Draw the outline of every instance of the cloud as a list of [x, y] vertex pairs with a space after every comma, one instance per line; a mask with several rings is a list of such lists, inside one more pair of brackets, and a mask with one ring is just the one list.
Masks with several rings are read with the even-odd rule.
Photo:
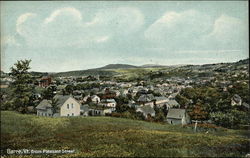
[[[243, 49], [247, 48], [247, 31], [247, 22], [244, 23], [243, 21], [237, 18], [226, 15], [222, 15], [215, 19], [207, 15], [197, 11], [193, 10], [188, 10], [181, 12], [168, 12], [166, 13], [152, 24], [148, 28], [144, 33], [145, 38], [151, 42], [153, 48], [166, 48], [162, 50], [164, 51], [193, 50], [211, 50], [211, 48], [218, 52], [223, 52], [223, 50], [234, 50]], [[199, 51], [202, 53], [203, 51]]]
[[172, 48], [180, 48], [187, 45], [194, 45], [197, 40], [201, 37], [201, 35], [207, 34], [210, 30], [213, 23], [212, 19], [208, 16], [200, 12], [193, 10], [186, 10], [188, 11], [178, 12], [167, 12], [161, 17], [157, 20], [151, 25], [149, 27], [145, 32], [144, 34], [146, 39], [156, 44], [157, 45], [164, 45], [165, 47]]
[[14, 36], [6, 35], [8, 36], [2, 36], [1, 39], [1, 46], [20, 46], [20, 45], [16, 40]]
[[74, 8], [68, 7], [67, 8], [63, 8], [55, 10], [49, 17], [44, 20], [44, 23], [47, 24], [54, 21], [57, 17], [68, 15], [69, 16], [75, 18], [75, 20], [81, 21], [82, 20], [82, 16], [80, 11]]
[[104, 37], [100, 37], [96, 39], [97, 44], [98, 43], [101, 43], [107, 41], [109, 38], [109, 36], [102, 36]]
[[25, 27], [24, 26], [25, 22], [31, 18], [33, 18], [37, 15], [33, 13], [26, 13], [21, 15], [20, 15], [17, 20], [16, 25], [16, 29], [17, 33], [21, 34], [19, 35], [24, 35], [26, 32], [27, 31]]
[[[241, 20], [237, 18], [228, 16], [226, 15], [221, 15], [215, 20], [212, 31], [208, 34], [204, 36], [202, 40], [204, 44], [205, 42], [209, 43], [219, 49], [229, 49], [227, 48], [235, 49], [247, 47], [247, 43], [246, 43], [248, 40], [247, 34], [248, 36], [247, 24], [248, 23], [245, 23]], [[242, 39], [244, 41], [246, 42], [242, 42]]]
[[144, 16], [138, 9], [130, 7], [125, 7], [105, 9], [100, 10], [96, 12], [94, 18], [89, 21], [84, 20], [81, 12], [74, 8], [68, 7], [54, 10], [49, 16], [43, 19], [34, 13], [26, 13], [20, 16], [17, 21], [17, 31], [21, 36], [25, 38], [26, 42], [29, 47], [51, 47], [55, 48], [60, 47], [68, 47], [72, 46], [80, 48], [89, 47], [95, 47], [95, 45], [108, 42], [108, 41], [117, 36], [121, 36], [131, 34], [139, 30], [139, 29], [144, 23]]

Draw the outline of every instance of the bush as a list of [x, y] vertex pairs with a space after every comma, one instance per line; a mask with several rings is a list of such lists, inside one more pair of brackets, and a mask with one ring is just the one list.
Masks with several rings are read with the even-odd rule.
[[113, 112], [112, 114], [111, 112], [111, 117], [121, 117], [121, 113]]
[[159, 122], [163, 122], [165, 119], [164, 113], [161, 111], [157, 113], [154, 119], [154, 121]]
[[127, 111], [125, 112], [124, 112], [120, 115], [124, 118], [134, 119], [135, 118], [134, 115]]
[[244, 112], [236, 110], [232, 110], [227, 113], [218, 112], [212, 113], [211, 112], [210, 117], [214, 122], [217, 125], [228, 128], [239, 128], [241, 124], [242, 125], [246, 125], [249, 124], [249, 112]]

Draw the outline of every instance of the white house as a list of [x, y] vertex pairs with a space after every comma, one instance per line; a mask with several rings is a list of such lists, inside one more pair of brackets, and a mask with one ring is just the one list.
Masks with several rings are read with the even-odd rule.
[[239, 106], [242, 105], [242, 98], [237, 94], [235, 94], [231, 99], [231, 104], [232, 106], [239, 105]]
[[91, 101], [95, 103], [99, 103], [100, 101], [100, 97], [96, 95], [92, 95], [94, 96], [91, 96]]
[[91, 95], [88, 95], [84, 97], [83, 100], [85, 103], [87, 101], [90, 96]]
[[104, 99], [101, 101], [101, 105], [104, 105], [102, 106], [108, 107], [115, 108], [117, 104], [115, 100], [113, 99]]
[[175, 125], [179, 124], [184, 125], [190, 123], [190, 118], [185, 109], [169, 109], [167, 116], [167, 121], [169, 124], [173, 124]]
[[42, 102], [38, 103], [40, 104], [36, 107], [37, 111], [37, 115], [40, 116], [79, 116], [80, 114], [80, 105], [77, 100], [76, 100], [71, 96], [67, 95], [65, 96], [61, 95], [58, 95], [54, 96], [54, 99], [58, 100], [58, 102], [57, 109], [55, 114], [52, 113], [51, 101], [47, 100], [43, 100]]

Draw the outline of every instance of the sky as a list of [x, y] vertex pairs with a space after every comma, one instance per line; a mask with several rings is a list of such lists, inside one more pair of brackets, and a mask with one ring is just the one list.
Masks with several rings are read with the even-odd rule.
[[234, 62], [243, 59], [249, 58], [248, 34], [248, 1], [135, 1], [52, 1], [48, 2], [23, 1], [13, 2], [1, 1], [1, 69], [5, 72], [9, 72], [11, 66], [18, 60], [31, 59], [31, 71], [50, 72], [57, 72], [77, 70], [82, 70], [100, 67], [109, 64], [130, 64], [135, 65], [154, 64], [167, 65], [190, 64], [201, 64], [227, 62]]

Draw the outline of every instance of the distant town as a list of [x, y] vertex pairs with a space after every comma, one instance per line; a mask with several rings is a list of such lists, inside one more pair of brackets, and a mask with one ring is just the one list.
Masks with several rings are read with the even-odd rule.
[[[201, 65], [161, 66], [136, 67], [129, 65], [114, 64], [101, 68], [82, 71], [49, 74], [36, 72], [27, 72], [30, 76], [26, 86], [31, 88], [27, 104], [26, 106], [15, 107], [13, 98], [13, 89], [21, 85], [16, 81], [20, 78], [14, 72], [14, 68], [11, 73], [1, 72], [1, 110], [16, 110], [23, 113], [29, 113], [44, 117], [69, 117], [80, 116], [84, 117], [99, 116], [106, 116], [119, 117], [167, 123], [184, 125], [191, 124], [198, 121], [214, 124], [229, 128], [243, 128], [250, 125], [248, 119], [249, 107], [249, 71], [249, 59], [245, 59], [234, 63], [224, 63]], [[237, 117], [241, 116], [242, 120], [231, 120], [227, 117]]]

